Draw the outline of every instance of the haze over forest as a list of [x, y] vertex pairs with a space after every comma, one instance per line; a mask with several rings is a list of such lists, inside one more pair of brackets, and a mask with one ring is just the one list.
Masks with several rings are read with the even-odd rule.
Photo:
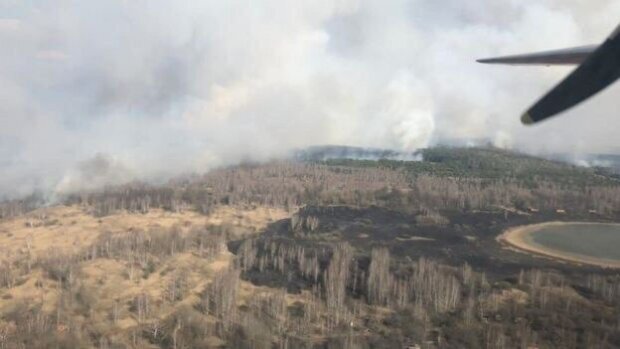
[[[618, 84], [562, 115], [527, 128], [518, 116], [569, 72], [571, 68], [489, 66], [475, 62], [480, 58], [600, 43], [618, 25], [620, 2], [608, 0], [467, 1], [457, 0], [242, 0], [214, 1], [111, 0], [101, 1], [0, 0], [0, 349], [87, 348], [109, 349], [260, 348], [407, 348], [430, 349], [457, 348], [620, 348], [620, 259], [614, 248], [620, 228], [620, 120], [617, 116]], [[555, 234], [545, 243], [535, 239], [552, 226]], [[596, 235], [587, 226], [607, 227]]]
[[261, 161], [288, 154], [291, 150], [319, 144], [338, 144], [412, 151], [437, 144], [489, 139], [494, 145], [534, 153], [573, 153], [610, 152], [618, 145], [616, 133], [620, 125], [615, 109], [618, 85], [561, 117], [528, 129], [520, 125], [517, 118], [525, 108], [567, 73], [569, 68], [531, 68], [491, 67], [475, 64], [475, 58], [598, 43], [616, 27], [620, 4], [616, 1], [545, 0], [515, 2], [402, 0], [380, 1], [176, 1], [173, 7], [165, 1], [26, 1], [6, 0], [0, 2], [0, 166], [0, 198], [24, 195], [36, 188], [56, 192], [119, 183], [134, 179], [161, 179], [188, 172], [204, 172], [212, 168], [248, 160]]

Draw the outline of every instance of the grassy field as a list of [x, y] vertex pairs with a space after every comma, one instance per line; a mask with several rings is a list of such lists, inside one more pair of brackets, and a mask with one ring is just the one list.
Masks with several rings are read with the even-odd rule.
[[[92, 328], [118, 342], [124, 342], [127, 337], [126, 331], [138, 326], [142, 320], [133, 308], [136, 297], [143, 297], [150, 300], [148, 320], [165, 318], [184, 306], [193, 306], [200, 301], [201, 294], [217, 272], [228, 268], [233, 256], [223, 245], [216, 254], [205, 258], [194, 251], [183, 251], [167, 257], [160, 258], [149, 273], [132, 272], [135, 264], [122, 258], [108, 258], [76, 259], [71, 256], [81, 253], [97, 242], [103, 234], [130, 234], [142, 231], [177, 228], [181, 235], [206, 226], [225, 226], [229, 239], [252, 236], [269, 224], [288, 215], [287, 211], [270, 208], [221, 207], [207, 216], [190, 211], [176, 213], [153, 209], [147, 214], [131, 214], [124, 212], [100, 218], [90, 215], [87, 209], [77, 206], [56, 206], [37, 210], [19, 218], [0, 220], [0, 266], [4, 266], [3, 274], [13, 274], [12, 286], [0, 288], [0, 316], [3, 320], [16, 311], [21, 313], [36, 309], [47, 316], [71, 320], [70, 324], [63, 320], [58, 321], [58, 326]], [[63, 264], [65, 260], [72, 260], [71, 271], [69, 279], [59, 280], [51, 277], [43, 264]], [[241, 281], [239, 306], [261, 290], [247, 282]], [[180, 274], [183, 279], [183, 291], [178, 299], [168, 302], [170, 285]], [[57, 314], [66, 297], [68, 288], [72, 294], [72, 304], [62, 306], [64, 314]]]

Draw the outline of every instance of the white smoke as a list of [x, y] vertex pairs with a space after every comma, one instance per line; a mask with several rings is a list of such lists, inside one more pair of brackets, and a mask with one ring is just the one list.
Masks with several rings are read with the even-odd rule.
[[135, 178], [135, 176], [130, 169], [116, 159], [104, 154], [97, 154], [92, 158], [79, 163], [75, 169], [69, 169], [53, 190], [53, 194], [68, 194], [76, 192], [86, 192], [98, 189], [106, 186], [123, 184], [128, 182]]
[[532, 152], [597, 151], [618, 145], [615, 134], [620, 124], [614, 112], [618, 86], [560, 118], [533, 128], [523, 128], [518, 121], [519, 113], [570, 70], [563, 68], [524, 68], [483, 66], [474, 62], [476, 58], [594, 43], [602, 40], [616, 25], [620, 14], [620, 2], [608, 0], [589, 2], [578, 0], [501, 1], [355, 0], [176, 1], [172, 3], [161, 0], [51, 1], [28, 2], [0, 0], [0, 172], [0, 197], [25, 193], [34, 188], [65, 188], [76, 180], [82, 162], [102, 153], [128, 171], [110, 182], [123, 178], [159, 178], [190, 171], [201, 171], [247, 159], [264, 160], [285, 154], [292, 149], [317, 144], [342, 144], [412, 151], [443, 139], [487, 139], [505, 147], [515, 147]]

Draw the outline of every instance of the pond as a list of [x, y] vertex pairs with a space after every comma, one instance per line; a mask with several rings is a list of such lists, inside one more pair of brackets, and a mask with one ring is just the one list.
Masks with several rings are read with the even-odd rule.
[[501, 235], [498, 239], [507, 243], [512, 246], [525, 251], [571, 261], [599, 265], [609, 267], [620, 267], [620, 224], [607, 223], [561, 222], [551, 222], [514, 228]]
[[605, 224], [575, 223], [574, 224], [554, 225], [545, 226], [529, 234], [529, 239], [536, 244], [548, 248], [565, 252], [597, 258], [612, 259], [620, 261], [620, 224]]

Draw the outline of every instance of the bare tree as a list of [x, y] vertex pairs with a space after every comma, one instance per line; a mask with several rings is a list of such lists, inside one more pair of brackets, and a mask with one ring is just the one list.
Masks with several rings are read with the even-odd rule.
[[347, 318], [347, 310], [345, 304], [347, 283], [350, 275], [350, 265], [352, 258], [352, 248], [346, 243], [340, 243], [334, 247], [332, 257], [329, 266], [324, 274], [324, 280], [325, 294], [329, 319], [328, 327], [333, 328]]
[[390, 296], [392, 284], [392, 276], [390, 273], [390, 257], [389, 250], [384, 247], [379, 248], [374, 248], [371, 252], [371, 262], [369, 268], [367, 286], [368, 301], [372, 304], [387, 305], [389, 296]]
[[237, 293], [238, 289], [240, 272], [238, 269], [231, 268], [218, 272], [215, 276], [213, 281], [210, 285], [208, 292], [209, 302], [210, 300], [209, 307], [213, 315], [217, 317], [220, 321], [222, 333], [227, 333], [231, 328], [237, 316]]

